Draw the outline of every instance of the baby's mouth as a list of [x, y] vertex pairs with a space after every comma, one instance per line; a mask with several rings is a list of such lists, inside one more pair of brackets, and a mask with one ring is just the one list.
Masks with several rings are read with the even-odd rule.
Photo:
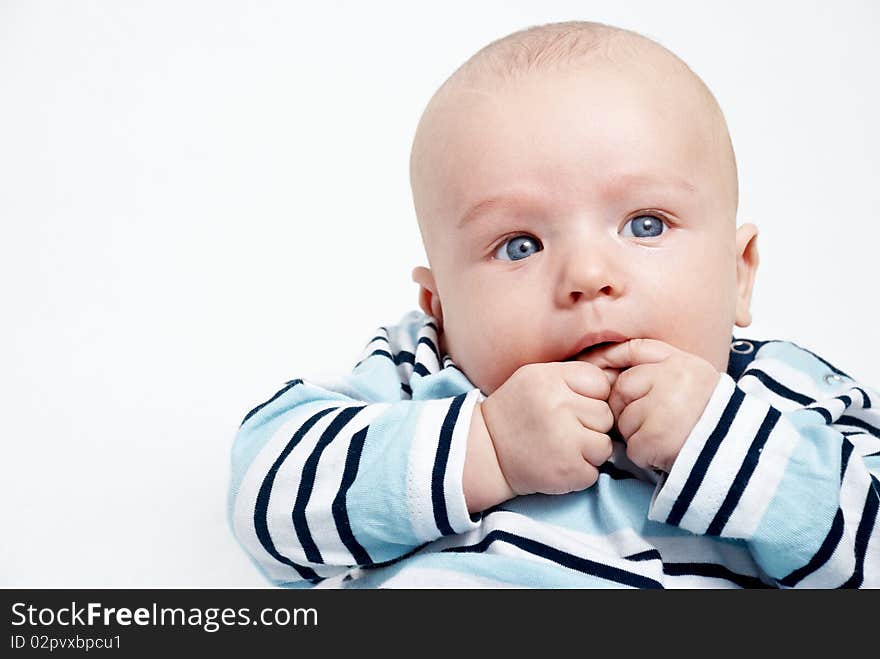
[[565, 361], [574, 361], [576, 360], [581, 361], [584, 359], [594, 351], [602, 347], [619, 343], [621, 341], [604, 341], [594, 344], [567, 358]]

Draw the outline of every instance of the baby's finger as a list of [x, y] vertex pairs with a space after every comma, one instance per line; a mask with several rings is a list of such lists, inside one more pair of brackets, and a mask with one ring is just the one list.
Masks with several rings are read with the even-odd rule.
[[609, 406], [604, 400], [582, 396], [576, 396], [574, 403], [575, 414], [580, 422], [585, 428], [602, 433], [608, 433], [613, 426], [614, 422], [614, 417]]
[[607, 400], [611, 387], [609, 379], [601, 369], [591, 364], [583, 362], [573, 361], [569, 362], [560, 362], [563, 379], [569, 388], [578, 395], [603, 401]]
[[677, 349], [667, 343], [654, 339], [636, 338], [623, 342], [599, 347], [589, 353], [590, 363], [595, 365], [601, 369], [610, 368], [623, 369], [642, 364], [655, 363], [663, 361], [675, 353]]
[[644, 423], [651, 405], [650, 401], [646, 398], [639, 398], [625, 407], [617, 417], [617, 428], [624, 440], [628, 443], [635, 433], [637, 433]]
[[604, 463], [611, 457], [613, 450], [613, 445], [610, 438], [607, 434], [595, 432], [591, 430], [585, 429], [585, 433], [581, 447], [581, 455], [592, 465], [597, 467]]
[[615, 418], [631, 403], [647, 395], [653, 387], [656, 375], [656, 366], [652, 364], [643, 364], [623, 371], [616, 380], [609, 395], [608, 404]]

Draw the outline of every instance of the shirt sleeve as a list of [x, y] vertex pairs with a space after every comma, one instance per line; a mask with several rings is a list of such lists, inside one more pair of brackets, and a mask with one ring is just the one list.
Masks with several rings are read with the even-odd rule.
[[247, 414], [236, 435], [232, 452], [232, 476], [229, 497], [230, 524], [237, 539], [266, 577], [275, 584], [292, 587], [309, 586], [347, 571], [354, 566], [372, 566], [392, 562], [442, 535], [460, 534], [478, 525], [468, 512], [461, 482], [472, 410], [481, 393], [476, 389], [429, 400], [409, 400], [408, 369], [401, 369], [401, 353], [387, 343], [369, 351], [350, 376], [319, 383], [292, 379], [270, 399]]
[[747, 391], [726, 374], [722, 375], [702, 416], [690, 434], [670, 473], [656, 490], [649, 513], [650, 519], [682, 527], [694, 533], [744, 540], [767, 577], [782, 587], [880, 587], [880, 522], [878, 516], [880, 461], [880, 397], [874, 392], [851, 381], [845, 392], [815, 399], [783, 386], [761, 371], [754, 374], [775, 391], [770, 400]]

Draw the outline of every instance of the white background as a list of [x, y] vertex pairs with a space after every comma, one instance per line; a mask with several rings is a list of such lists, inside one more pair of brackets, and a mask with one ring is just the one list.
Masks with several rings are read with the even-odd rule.
[[871, 387], [880, 387], [880, 359], [876, 331], [880, 148], [878, 79], [880, 10], [877, 2], [418, 2], [14, 2], [0, 1], [0, 279], [4, 316], [0, 329], [2, 448], [0, 462], [0, 584], [26, 586], [265, 586], [265, 582], [233, 539], [225, 518], [231, 440], [244, 413], [292, 377], [349, 370], [375, 326], [395, 322], [417, 303], [410, 268], [425, 263], [408, 188], [408, 151], [419, 115], [436, 87], [473, 52], [497, 37], [534, 24], [571, 19], [598, 20], [634, 29], [658, 40], [685, 59], [715, 92], [728, 119], [742, 176], [740, 220], [759, 224], [762, 261], [754, 301], [755, 324], [741, 336], [790, 339], [817, 352]]

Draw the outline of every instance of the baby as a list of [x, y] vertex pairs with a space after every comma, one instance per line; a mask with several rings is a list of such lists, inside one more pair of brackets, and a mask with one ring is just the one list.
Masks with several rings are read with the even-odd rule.
[[414, 269], [421, 309], [378, 331], [350, 376], [320, 382], [293, 380], [245, 417], [234, 444], [229, 513], [236, 536], [271, 582], [292, 587], [800, 587], [880, 586], [880, 396], [808, 351], [788, 342], [732, 340], [733, 326], [747, 327], [758, 259], [755, 225], [736, 226], [738, 187], [734, 155], [723, 114], [710, 91], [681, 60], [653, 41], [625, 30], [594, 23], [560, 23], [518, 31], [485, 47], [455, 72], [432, 97], [416, 131], [410, 164], [414, 203], [430, 267]]

